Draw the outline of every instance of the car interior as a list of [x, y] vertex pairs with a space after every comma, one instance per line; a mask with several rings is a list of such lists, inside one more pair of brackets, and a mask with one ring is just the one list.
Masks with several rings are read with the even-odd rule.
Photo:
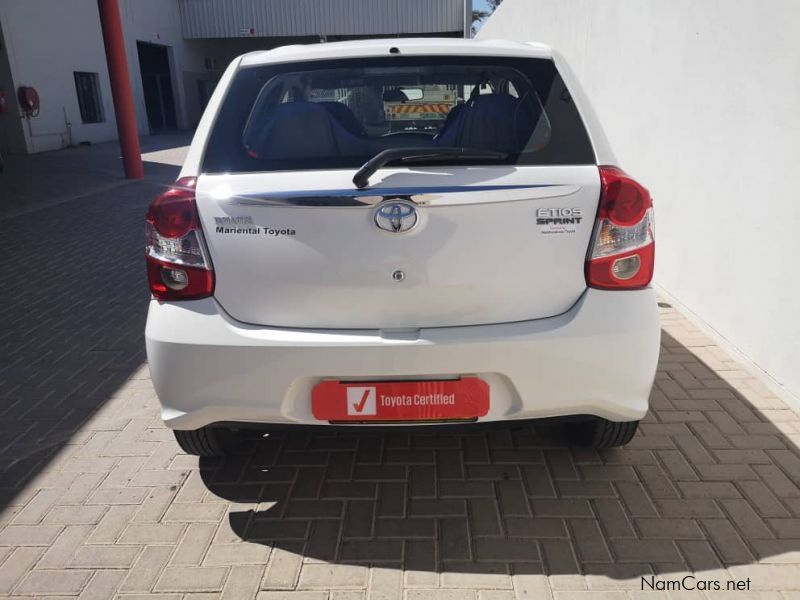
[[[466, 74], [445, 79], [375, 76], [337, 77], [333, 74], [317, 73], [277, 75], [264, 85], [255, 103], [245, 126], [242, 141], [247, 152], [253, 158], [274, 161], [350, 156], [368, 158], [385, 149], [408, 147], [455, 147], [500, 152], [514, 156], [526, 149], [543, 113], [542, 105], [532, 86], [520, 73], [516, 80], [490, 73]], [[458, 101], [450, 103], [449, 111], [433, 119], [387, 122], [386, 111], [391, 104], [409, 104], [400, 86], [413, 83], [421, 87], [458, 90]]]

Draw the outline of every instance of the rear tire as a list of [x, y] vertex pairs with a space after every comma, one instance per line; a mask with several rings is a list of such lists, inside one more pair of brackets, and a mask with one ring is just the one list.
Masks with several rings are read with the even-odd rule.
[[640, 421], [622, 422], [615, 422], [600, 418], [594, 418], [589, 420], [575, 423], [568, 423], [566, 432], [569, 442], [574, 445], [599, 449], [620, 447], [625, 445], [633, 439]]
[[180, 447], [188, 454], [203, 457], [215, 457], [224, 456], [230, 453], [230, 443], [226, 444], [226, 434], [231, 433], [220, 428], [205, 427], [195, 430], [173, 430], [175, 438]]

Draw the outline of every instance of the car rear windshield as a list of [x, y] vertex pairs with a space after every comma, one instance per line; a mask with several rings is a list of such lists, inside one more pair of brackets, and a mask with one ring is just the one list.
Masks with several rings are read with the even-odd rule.
[[[396, 148], [431, 148], [434, 152], [428, 159], [415, 159], [415, 164], [476, 164], [558, 165], [593, 164], [596, 158], [576, 106], [551, 60], [495, 57], [395, 57], [350, 59], [281, 64], [243, 68], [235, 75], [216, 118], [205, 154], [202, 171], [207, 173], [356, 168], [381, 151]], [[436, 149], [454, 147], [501, 153], [506, 157], [477, 160], [468, 157], [436, 156]]]

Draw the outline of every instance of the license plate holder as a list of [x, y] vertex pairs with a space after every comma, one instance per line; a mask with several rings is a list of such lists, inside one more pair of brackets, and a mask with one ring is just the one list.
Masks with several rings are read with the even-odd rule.
[[455, 421], [474, 420], [488, 413], [490, 401], [489, 385], [477, 377], [466, 377], [458, 379], [448, 380], [345, 382], [337, 380], [325, 380], [312, 389], [312, 413], [315, 419], [334, 422], [406, 422]]

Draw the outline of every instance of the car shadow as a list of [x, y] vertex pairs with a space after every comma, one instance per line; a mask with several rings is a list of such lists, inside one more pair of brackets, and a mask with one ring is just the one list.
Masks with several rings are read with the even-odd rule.
[[621, 579], [706, 570], [722, 581], [740, 575], [739, 567], [760, 562], [780, 563], [800, 549], [800, 456], [792, 435], [800, 419], [768, 391], [745, 386], [739, 367], [720, 363], [714, 371], [698, 355], [717, 360], [700, 341], [691, 349], [665, 330], [657, 380], [651, 398], [651, 409], [634, 440], [626, 448], [599, 451], [566, 446], [561, 423], [545, 422], [478, 431], [373, 433], [366, 431], [336, 433], [296, 430], [248, 434], [246, 451], [232, 457], [200, 460], [200, 475], [211, 493], [232, 503], [227, 521], [234, 537], [330, 563], [383, 565], [415, 573], [492, 574], [499, 577], [523, 574], [603, 576]]

